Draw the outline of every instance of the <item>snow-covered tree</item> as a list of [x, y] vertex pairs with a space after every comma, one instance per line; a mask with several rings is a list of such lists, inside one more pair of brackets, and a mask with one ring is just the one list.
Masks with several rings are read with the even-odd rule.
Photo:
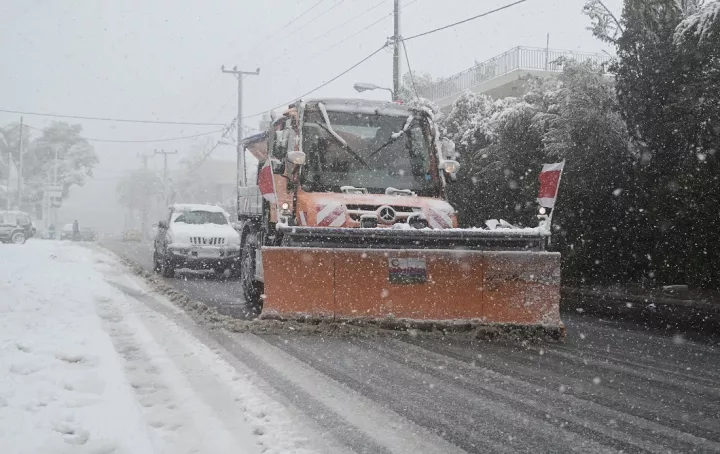
[[693, 14], [687, 15], [685, 19], [676, 27], [674, 38], [676, 44], [681, 45], [687, 43], [703, 44], [718, 39], [718, 34], [720, 34], [720, 1], [716, 0], [696, 10]]
[[603, 41], [609, 43], [616, 44], [618, 38], [621, 34], [623, 30], [619, 20], [615, 15], [606, 5], [602, 0], [586, 0], [583, 11], [590, 19], [592, 25], [587, 29], [592, 32], [594, 36]]
[[[462, 165], [458, 181], [448, 189], [464, 225], [482, 225], [486, 219], [499, 217], [523, 225], [536, 225], [538, 177], [542, 164], [567, 159], [555, 223], [557, 228], [555, 245], [563, 251], [565, 274], [571, 282], [579, 283], [592, 279], [596, 282], [616, 282], [631, 272], [631, 261], [623, 260], [622, 251], [631, 251], [632, 247], [607, 247], [619, 241], [631, 246], [632, 240], [617, 232], [624, 226], [628, 232], [634, 224], [633, 218], [627, 219], [624, 208], [633, 192], [629, 180], [636, 159], [625, 124], [619, 113], [613, 80], [605, 76], [603, 68], [570, 60], [565, 63], [563, 73], [557, 78], [530, 80], [528, 93], [519, 98], [507, 98], [495, 101], [486, 96], [467, 92], [459, 98], [443, 122], [443, 132], [457, 143]], [[628, 266], [606, 267], [611, 262], [625, 262]], [[608, 226], [608, 219], [613, 219], [615, 230]]]
[[434, 83], [434, 80], [430, 74], [426, 73], [420, 73], [412, 71], [408, 71], [403, 75], [399, 91], [396, 97], [404, 102], [408, 102], [416, 98], [430, 98], [430, 90]]
[[[34, 135], [26, 125], [23, 131], [24, 151], [23, 158], [24, 202], [29, 203], [41, 201], [44, 188], [47, 184], [52, 183], [55, 172], [57, 154], [57, 184], [63, 187], [63, 197], [68, 196], [69, 188], [74, 185], [82, 186], [92, 174], [92, 170], [98, 164], [98, 158], [92, 145], [82, 137], [82, 125], [71, 125], [61, 122], [56, 122], [40, 131], [40, 135]], [[0, 129], [0, 133], [3, 137], [5, 146], [10, 152], [14, 161], [19, 162], [19, 147], [20, 133], [19, 124], [11, 124]], [[2, 173], [6, 174], [6, 168], [2, 167]]]

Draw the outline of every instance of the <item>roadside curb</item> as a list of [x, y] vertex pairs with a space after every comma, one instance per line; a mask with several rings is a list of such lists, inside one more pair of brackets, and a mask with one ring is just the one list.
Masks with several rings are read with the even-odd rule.
[[561, 288], [561, 311], [586, 315], [602, 316], [610, 318], [622, 318], [640, 322], [646, 325], [654, 325], [666, 328], [688, 328], [694, 331], [707, 334], [720, 334], [720, 304], [705, 301], [667, 298], [646, 295], [633, 295], [609, 291], [603, 291], [572, 288]]

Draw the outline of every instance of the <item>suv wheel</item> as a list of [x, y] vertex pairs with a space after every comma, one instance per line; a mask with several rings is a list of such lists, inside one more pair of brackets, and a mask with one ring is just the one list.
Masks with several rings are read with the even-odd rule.
[[16, 232], [12, 234], [11, 239], [12, 243], [17, 244], [24, 244], [26, 241], [26, 237], [24, 233], [22, 232]]

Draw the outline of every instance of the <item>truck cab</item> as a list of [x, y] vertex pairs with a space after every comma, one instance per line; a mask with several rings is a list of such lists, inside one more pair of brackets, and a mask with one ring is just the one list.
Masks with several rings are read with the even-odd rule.
[[441, 139], [431, 112], [396, 103], [353, 99], [323, 99], [296, 103], [274, 120], [266, 132], [249, 138], [242, 144], [259, 160], [256, 181], [246, 183], [241, 180], [238, 192], [238, 218], [241, 235], [241, 277], [246, 300], [259, 303], [263, 279], [261, 247], [279, 245], [282, 240], [278, 225], [342, 229], [380, 228], [385, 229], [449, 229], [457, 227], [456, 211], [446, 200], [445, 187], [458, 170], [452, 143]]

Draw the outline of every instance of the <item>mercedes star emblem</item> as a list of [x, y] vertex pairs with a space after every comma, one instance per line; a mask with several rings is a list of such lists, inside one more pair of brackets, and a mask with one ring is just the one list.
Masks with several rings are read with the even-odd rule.
[[378, 211], [378, 217], [384, 221], [390, 223], [388, 222], [392, 222], [395, 219], [396, 215], [395, 211], [392, 207], [388, 206], [382, 206]]

